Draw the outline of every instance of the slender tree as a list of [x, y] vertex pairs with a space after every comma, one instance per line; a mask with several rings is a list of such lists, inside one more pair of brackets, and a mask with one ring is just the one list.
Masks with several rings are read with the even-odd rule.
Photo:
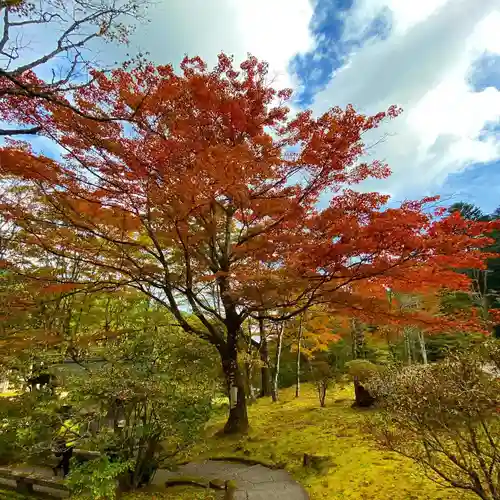
[[290, 339], [291, 345], [291, 349], [296, 351], [296, 397], [299, 397], [300, 393], [301, 358], [309, 360], [319, 353], [324, 353], [332, 342], [339, 339], [338, 335], [334, 332], [335, 324], [328, 310], [323, 307], [313, 306], [288, 322], [285, 329], [286, 337]]
[[296, 359], [296, 387], [295, 396], [297, 399], [300, 395], [300, 386], [301, 364], [301, 353], [302, 341], [303, 331], [302, 327], [303, 319], [303, 315], [299, 315], [299, 323], [297, 335]]
[[265, 330], [265, 322], [262, 314], [258, 314], [259, 336], [259, 343], [257, 346], [260, 355], [261, 369], [261, 384], [260, 397], [271, 396], [270, 371], [269, 351], [268, 346], [267, 333]]
[[277, 402], [279, 398], [279, 385], [280, 365], [283, 342], [284, 328], [284, 323], [278, 323], [275, 325], [276, 333], [276, 345], [275, 358], [273, 368], [273, 376], [271, 392], [272, 400], [273, 402]]

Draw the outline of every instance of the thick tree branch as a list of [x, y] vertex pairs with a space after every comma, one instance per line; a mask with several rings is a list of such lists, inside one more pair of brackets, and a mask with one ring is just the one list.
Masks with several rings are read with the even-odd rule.
[[30, 128], [22, 129], [0, 129], [0, 136], [26, 135], [32, 135], [36, 134], [42, 130], [44, 128], [41, 126], [35, 126]]

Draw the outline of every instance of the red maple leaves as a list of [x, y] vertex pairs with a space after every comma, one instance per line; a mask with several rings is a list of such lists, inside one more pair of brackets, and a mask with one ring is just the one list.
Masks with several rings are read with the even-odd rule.
[[[395, 106], [373, 116], [360, 115], [351, 105], [343, 109], [335, 107], [316, 118], [307, 110], [290, 119], [287, 106], [290, 90], [277, 91], [268, 85], [267, 65], [251, 57], [236, 70], [230, 58], [222, 54], [216, 67], [210, 71], [200, 58], [184, 59], [179, 75], [169, 66], [142, 65], [134, 69], [119, 69], [108, 75], [96, 73], [94, 82], [76, 93], [79, 109], [132, 119], [101, 122], [74, 115], [70, 110], [46, 104], [44, 114], [29, 108], [15, 110], [16, 119], [43, 127], [44, 132], [63, 149], [60, 160], [51, 160], [13, 144], [0, 150], [1, 172], [6, 178], [19, 178], [28, 184], [37, 203], [27, 202], [9, 192], [2, 197], [2, 210], [23, 232], [37, 237], [27, 243], [70, 260], [77, 257], [102, 272], [106, 279], [145, 290], [180, 315], [180, 295], [190, 306], [216, 342], [220, 340], [212, 325], [215, 320], [237, 330], [246, 316], [266, 312], [286, 318], [315, 303], [323, 303], [355, 313], [386, 315], [380, 296], [385, 287], [418, 291], [468, 287], [468, 280], [458, 269], [483, 266], [487, 255], [479, 250], [490, 242], [484, 235], [491, 223], [472, 223], [455, 215], [444, 217], [441, 209], [429, 210], [436, 198], [404, 203], [398, 208], [384, 209], [388, 196], [354, 191], [351, 187], [370, 177], [385, 178], [390, 174], [388, 166], [377, 161], [364, 162], [363, 134], [400, 114]], [[293, 156], [284, 154], [291, 148], [299, 152]], [[318, 202], [330, 197], [327, 207]]]

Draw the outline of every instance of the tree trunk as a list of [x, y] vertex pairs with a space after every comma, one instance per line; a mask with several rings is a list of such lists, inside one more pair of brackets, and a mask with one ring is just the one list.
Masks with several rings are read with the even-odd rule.
[[426, 349], [425, 340], [423, 332], [419, 330], [418, 333], [418, 337], [421, 353], [422, 360], [423, 364], [428, 364], [428, 361]]
[[244, 384], [242, 375], [234, 360], [223, 361], [225, 377], [227, 382], [230, 401], [230, 406], [228, 419], [224, 427], [224, 434], [246, 433], [248, 430], [248, 423], [247, 408]]
[[230, 402], [230, 406], [228, 419], [224, 427], [224, 434], [247, 433], [249, 425], [248, 422], [247, 407], [245, 393], [245, 378], [239, 369], [237, 355], [237, 332], [231, 332], [228, 328], [227, 341], [227, 345], [219, 350], [221, 357], [223, 370], [225, 375]]
[[404, 329], [403, 327], [404, 342], [407, 359], [407, 361], [406, 359], [407, 365], [411, 365], [413, 361], [412, 358], [411, 342], [410, 333], [411, 333], [409, 329], [405, 327]]
[[277, 344], [275, 360], [273, 381], [272, 394], [271, 393], [273, 402], [277, 402], [279, 397], [279, 380], [280, 360], [282, 347], [283, 329], [283, 325], [279, 325], [278, 330]]
[[132, 488], [136, 489], [142, 486], [148, 486], [157, 468], [155, 457], [157, 453], [158, 446], [158, 442], [155, 437], [151, 436], [150, 438], [144, 438], [144, 441], [139, 448], [137, 457], [135, 462], [135, 466], [132, 472]]
[[[352, 351], [353, 359], [365, 358], [365, 337], [363, 325], [361, 323], [357, 318], [353, 318], [351, 324], [351, 334], [353, 346]], [[361, 383], [358, 377], [354, 376], [355, 401], [353, 406], [360, 407], [369, 407], [374, 403], [374, 399], [364, 387]]]
[[353, 318], [351, 324], [352, 350], [353, 355], [353, 359], [365, 358], [365, 337], [364, 328], [361, 322], [357, 318]]
[[254, 376], [254, 368], [255, 364], [254, 351], [255, 344], [252, 339], [252, 326], [249, 319], [248, 321], [247, 356], [245, 362], [245, 371], [246, 391], [247, 397], [250, 403], [255, 402], [256, 398], [253, 384]]
[[269, 355], [267, 339], [265, 334], [264, 327], [264, 320], [261, 318], [259, 318], [259, 327], [260, 341], [261, 343], [259, 352], [262, 365], [261, 368], [261, 384], [260, 397], [271, 396], [271, 390], [269, 360]]
[[247, 385], [246, 388], [247, 395], [250, 402], [255, 402], [255, 393], [254, 388], [252, 383], [253, 379], [253, 363], [249, 362], [245, 362], [245, 372]]
[[296, 387], [295, 396], [297, 399], [300, 395], [300, 367], [301, 346], [302, 334], [302, 315], [300, 316], [299, 325], [297, 345], [296, 371]]
[[479, 307], [481, 313], [482, 319], [486, 320], [489, 319], [489, 311], [488, 288], [488, 270], [473, 270], [473, 288], [472, 297], [476, 303]]
[[354, 380], [355, 397], [355, 401], [353, 406], [360, 407], [369, 407], [376, 401], [367, 390], [361, 383], [356, 376]]
[[267, 350], [264, 356], [261, 352], [261, 360], [263, 364], [261, 368], [261, 384], [260, 397], [265, 397], [271, 395], [271, 381], [270, 383], [271, 376], [269, 366], [269, 359]]
[[320, 405], [322, 408], [326, 406], [325, 402], [326, 400], [327, 387], [328, 387], [326, 382], [324, 381], [320, 381], [317, 383], [317, 387]]

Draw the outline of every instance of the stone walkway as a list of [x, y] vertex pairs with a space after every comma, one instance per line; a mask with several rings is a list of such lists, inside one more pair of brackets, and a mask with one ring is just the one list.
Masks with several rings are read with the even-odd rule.
[[[308, 500], [309, 497], [301, 485], [294, 481], [288, 472], [284, 470], [273, 470], [261, 465], [247, 465], [239, 463], [208, 460], [199, 462], [193, 462], [180, 466], [175, 472], [163, 469], [158, 470], [153, 478], [152, 485], [163, 486], [168, 479], [185, 476], [196, 477], [207, 479], [219, 479], [223, 481], [231, 480], [235, 481], [237, 489], [234, 500]], [[32, 473], [49, 478], [54, 478], [51, 469], [40, 467], [20, 467], [16, 470], [28, 473]], [[62, 498], [67, 497], [67, 493], [51, 489], [34, 486], [37, 491], [50, 494], [56, 497]], [[0, 484], [7, 484], [15, 488], [15, 482], [1, 479]]]
[[237, 491], [235, 495], [235, 500], [305, 500], [309, 498], [303, 487], [293, 480], [289, 473], [284, 470], [273, 470], [261, 465], [247, 465], [239, 463], [206, 460], [201, 462], [194, 462], [181, 466], [174, 472], [163, 470], [157, 471], [153, 480], [153, 484], [160, 486], [168, 479], [185, 476], [198, 477], [209, 479], [234, 480], [237, 486]]

